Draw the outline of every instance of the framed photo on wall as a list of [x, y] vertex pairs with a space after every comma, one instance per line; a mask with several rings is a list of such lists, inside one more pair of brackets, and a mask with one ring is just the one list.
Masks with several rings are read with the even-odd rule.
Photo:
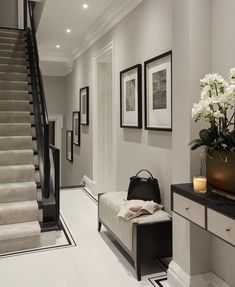
[[161, 55], [156, 57], [149, 60], [144, 63], [145, 97], [145, 129], [154, 130], [159, 130], [172, 131], [172, 50]]
[[73, 131], [71, 130], [67, 130], [66, 133], [66, 159], [71, 162], [73, 162]]
[[73, 138], [73, 144], [79, 146], [80, 146], [80, 112], [76, 111], [73, 112], [72, 122]]
[[142, 71], [142, 67], [140, 63], [136, 65], [131, 67], [120, 72], [120, 126], [124, 128], [142, 128]]
[[89, 125], [89, 87], [85, 87], [80, 89], [80, 123], [83, 125]]

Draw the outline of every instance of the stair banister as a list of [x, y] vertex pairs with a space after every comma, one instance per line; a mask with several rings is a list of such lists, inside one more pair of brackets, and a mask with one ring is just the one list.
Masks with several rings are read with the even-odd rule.
[[[25, 25], [30, 26], [30, 28], [27, 28], [27, 36], [29, 52], [29, 56], [30, 70], [32, 85], [32, 92], [34, 108], [37, 138], [39, 159], [39, 163], [42, 186], [43, 197], [48, 199], [50, 196], [50, 182], [50, 170], [49, 147], [49, 123], [47, 110], [42, 78], [40, 70], [39, 61], [39, 56], [36, 37], [33, 15], [33, 2], [24, 0], [24, 19]], [[29, 17], [29, 24], [27, 21]], [[29, 13], [27, 13], [27, 6], [28, 10]]]

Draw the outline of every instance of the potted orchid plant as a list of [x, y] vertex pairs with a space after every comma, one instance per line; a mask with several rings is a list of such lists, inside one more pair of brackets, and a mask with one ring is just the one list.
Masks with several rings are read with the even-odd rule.
[[199, 138], [190, 142], [192, 151], [204, 145], [206, 153], [206, 167], [208, 183], [215, 187], [226, 191], [235, 193], [235, 124], [235, 68], [230, 69], [229, 82], [228, 82], [221, 76], [217, 74], [207, 74], [201, 81], [201, 97], [199, 102], [194, 104], [192, 111], [192, 117], [195, 122], [204, 119], [209, 125], [209, 128], [200, 130], [199, 134]]

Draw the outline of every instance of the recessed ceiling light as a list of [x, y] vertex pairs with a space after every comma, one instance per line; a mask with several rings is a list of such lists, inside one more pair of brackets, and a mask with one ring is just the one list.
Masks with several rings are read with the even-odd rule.
[[56, 47], [57, 49], [60, 48], [60, 45], [57, 44]]
[[88, 8], [88, 4], [86, 3], [83, 4], [83, 9], [87, 9]]
[[66, 29], [67, 34], [68, 33], [71, 33], [71, 29]]

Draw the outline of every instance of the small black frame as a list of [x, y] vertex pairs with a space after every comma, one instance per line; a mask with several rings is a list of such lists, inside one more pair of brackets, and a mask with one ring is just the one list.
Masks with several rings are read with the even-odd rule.
[[[66, 133], [66, 159], [71, 162], [73, 162], [73, 131], [71, 130], [67, 130]], [[69, 135], [71, 139], [70, 140], [70, 144], [69, 141]], [[69, 148], [70, 150], [70, 155], [69, 152]]]
[[[144, 94], [145, 108], [145, 129], [148, 130], [157, 130], [168, 131], [172, 131], [172, 52], [171, 50], [167, 52], [155, 57], [148, 60], [144, 62], [144, 90], [145, 96]], [[164, 58], [168, 58], [166, 57], [170, 57], [170, 80], [171, 78], [170, 87], [170, 94], [171, 92], [170, 99], [171, 104], [170, 111], [170, 123], [169, 127], [165, 127], [157, 126], [153, 127], [148, 125], [148, 103], [147, 99], [148, 95], [147, 88], [147, 69], [148, 65]]]
[[[120, 72], [120, 127], [125, 128], [135, 128], [139, 129], [142, 128], [142, 66], [141, 64], [137, 64], [124, 70]], [[124, 123], [123, 120], [124, 107], [123, 100], [123, 76], [132, 70], [136, 70], [137, 74], [137, 95], [138, 101], [137, 99], [138, 104], [137, 113], [137, 121], [135, 125], [129, 125]]]
[[[72, 119], [72, 123], [73, 139], [73, 144], [79, 146], [80, 146], [80, 111], [74, 111], [73, 114]], [[77, 130], [76, 132], [75, 128], [76, 128], [75, 124], [75, 120], [76, 118], [78, 119]], [[76, 137], [77, 134], [77, 139]]]
[[[80, 124], [83, 125], [89, 125], [89, 87], [87, 86], [80, 89]], [[84, 91], [85, 102], [85, 106], [83, 106], [82, 99], [83, 95], [82, 94]]]

